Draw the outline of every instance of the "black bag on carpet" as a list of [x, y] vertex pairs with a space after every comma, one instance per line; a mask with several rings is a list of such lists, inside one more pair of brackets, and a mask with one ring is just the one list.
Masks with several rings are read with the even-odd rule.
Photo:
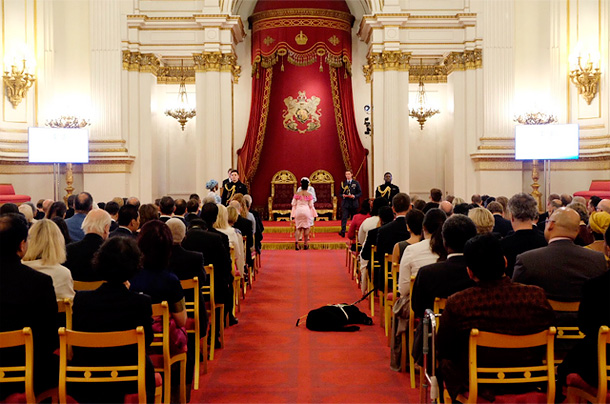
[[352, 324], [373, 325], [372, 319], [358, 309], [355, 305], [341, 304], [334, 304], [321, 307], [310, 311], [307, 316], [306, 322], [306, 326], [309, 330], [318, 331], [357, 331], [361, 328]]

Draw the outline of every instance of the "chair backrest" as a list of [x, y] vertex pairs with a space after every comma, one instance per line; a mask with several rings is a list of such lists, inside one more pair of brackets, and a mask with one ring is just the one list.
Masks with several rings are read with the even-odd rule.
[[104, 283], [106, 282], [104, 281], [92, 281], [88, 282], [84, 281], [76, 281], [75, 279], [73, 287], [75, 291], [84, 291], [95, 290]]
[[[193, 279], [181, 280], [181, 285], [183, 290], [192, 290], [194, 296], [193, 300], [185, 300], [185, 307], [187, 314], [192, 313], [194, 321], [194, 328], [192, 332], [199, 335], [200, 329], [199, 330], [200, 325], [199, 321], [200, 317], [200, 313], [199, 309], [200, 305], [200, 293], [199, 281], [198, 277], [194, 277]], [[192, 331], [187, 329], [187, 333]]]
[[274, 203], [290, 203], [297, 189], [297, 180], [295, 175], [291, 172], [287, 170], [280, 170], [273, 175], [271, 182], [271, 196], [274, 200]]
[[607, 397], [608, 385], [610, 382], [610, 367], [607, 361], [608, 346], [610, 343], [610, 328], [607, 326], [601, 326], [598, 335], [598, 375], [599, 373], [598, 381], [598, 398], [601, 398], [600, 402]]
[[[527, 335], [511, 335], [480, 331], [476, 329], [471, 329], [469, 343], [469, 391], [468, 402], [477, 402], [478, 390], [478, 383], [502, 384], [547, 382], [547, 402], [550, 404], [554, 402], [555, 394], [554, 351], [554, 339], [556, 332], [555, 326], [538, 333]], [[532, 348], [540, 346], [546, 346], [546, 357], [541, 359], [539, 364], [533, 365], [524, 365], [512, 367], [478, 367], [477, 348], [481, 347], [511, 349]]]
[[[385, 296], [393, 292], [394, 287], [397, 283], [394, 278], [392, 258], [391, 255], [386, 253], [384, 257], [384, 289], [383, 291]], [[393, 295], [395, 300], [396, 294]]]
[[209, 281], [209, 285], [203, 285], [201, 289], [203, 294], [208, 296], [211, 308], [212, 308], [212, 314], [215, 306], [215, 295], [214, 286], [215, 282], [214, 269], [214, 265], [206, 265], [204, 268], [208, 276]]
[[31, 327], [26, 327], [21, 330], [10, 331], [4, 332], [0, 332], [0, 349], [13, 348], [13, 347], [24, 346], [25, 351], [25, 355], [23, 364], [12, 366], [0, 366], [0, 383], [20, 382], [24, 382], [25, 386], [24, 388], [27, 402], [32, 403], [36, 402], [33, 386], [33, 348], [33, 339]]
[[317, 203], [331, 203], [334, 196], [334, 179], [332, 175], [327, 171], [323, 170], [316, 170], [309, 176], [310, 184], [315, 188], [316, 192]]
[[[582, 339], [586, 336], [581, 332], [576, 324], [573, 326], [557, 326], [557, 332], [556, 339]], [[578, 313], [579, 309], [580, 303], [579, 301], [573, 302], [565, 302], [547, 299], [554, 311]]]
[[72, 299], [66, 298], [58, 300], [57, 301], [58, 309], [58, 313], [65, 313], [65, 324], [67, 329], [71, 330], [72, 328], [72, 309], [73, 303]]
[[158, 333], [154, 333], [154, 339], [150, 346], [153, 347], [161, 347], [165, 363], [168, 363], [171, 356], [170, 351], [170, 337], [169, 333], [170, 329], [170, 315], [168, 303], [166, 300], [161, 303], [155, 304], [152, 305], [152, 317], [162, 317], [162, 332]]
[[[59, 329], [60, 345], [59, 392], [59, 401], [63, 403], [67, 402], [66, 386], [67, 382], [78, 382], [97, 383], [131, 381], [137, 381], [138, 389], [138, 403], [146, 403], [145, 374], [145, 367], [146, 359], [144, 329], [139, 325], [136, 329], [112, 332], [82, 332], [67, 330], [63, 327]], [[68, 347], [99, 348], [119, 347], [137, 344], [137, 363], [133, 365], [87, 366], [76, 366], [68, 365]]]

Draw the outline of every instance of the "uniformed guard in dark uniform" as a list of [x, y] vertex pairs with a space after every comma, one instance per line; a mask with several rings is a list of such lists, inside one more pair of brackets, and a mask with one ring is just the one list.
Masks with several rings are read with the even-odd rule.
[[352, 173], [349, 169], [345, 171], [346, 180], [341, 182], [340, 186], [341, 186], [342, 199], [341, 208], [342, 215], [341, 224], [341, 230], [338, 234], [342, 237], [345, 237], [347, 220], [358, 212], [359, 204], [359, 198], [361, 197], [362, 193], [360, 185], [356, 180], [352, 178]]
[[239, 181], [239, 174], [237, 170], [232, 170], [230, 177], [231, 181], [223, 185], [221, 203], [226, 206], [231, 199], [235, 194], [240, 193], [244, 195], [248, 194], [248, 190], [246, 185]]
[[392, 175], [389, 171], [384, 174], [384, 183], [376, 188], [375, 197], [378, 198], [383, 198], [387, 199], [390, 205], [392, 204], [392, 200], [400, 191], [398, 186], [392, 184]]

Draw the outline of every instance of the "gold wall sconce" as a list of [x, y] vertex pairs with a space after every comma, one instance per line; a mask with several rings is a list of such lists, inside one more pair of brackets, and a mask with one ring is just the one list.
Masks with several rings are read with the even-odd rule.
[[3, 81], [6, 91], [6, 95], [15, 109], [25, 97], [29, 89], [33, 84], [36, 79], [34, 75], [28, 72], [26, 66], [26, 60], [23, 58], [23, 64], [20, 69], [15, 63], [10, 66], [10, 70], [5, 70], [3, 77]]
[[586, 61], [584, 61], [582, 55], [579, 53], [576, 57], [577, 62], [574, 63], [569, 75], [571, 81], [577, 88], [579, 94], [583, 96], [583, 97], [589, 106], [597, 94], [601, 73], [599, 67], [595, 67], [598, 63], [598, 58], [593, 57], [591, 53], [588, 54]]

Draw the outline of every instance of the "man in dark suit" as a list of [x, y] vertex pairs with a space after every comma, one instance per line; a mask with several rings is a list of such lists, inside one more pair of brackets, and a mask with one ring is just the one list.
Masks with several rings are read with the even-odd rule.
[[345, 174], [346, 180], [340, 183], [342, 196], [341, 209], [342, 214], [341, 223], [341, 229], [339, 233], [340, 237], [345, 237], [347, 221], [350, 218], [358, 212], [359, 204], [359, 199], [362, 195], [362, 191], [359, 182], [353, 178], [352, 170], [346, 170]]
[[199, 202], [196, 198], [191, 198], [187, 203], [186, 208], [187, 212], [185, 216], [186, 227], [187, 225], [187, 228], [191, 220], [200, 218], [198, 214], [199, 210]]
[[107, 212], [101, 209], [97, 209], [91, 211], [86, 217], [83, 222], [83, 228], [85, 232], [85, 237], [80, 241], [71, 243], [66, 247], [67, 259], [64, 265], [71, 271], [73, 279], [79, 281], [97, 281], [101, 279], [92, 268], [92, 258], [102, 244], [104, 240], [108, 238], [111, 219]]
[[[371, 262], [372, 248], [375, 244], [378, 236], [379, 231], [383, 226], [392, 222], [394, 218], [394, 212], [388, 205], [380, 208], [378, 213], [379, 217], [380, 227], [372, 228], [367, 234], [366, 239], [361, 251], [361, 258], [368, 261], [366, 267], [369, 274], [373, 265], [377, 268], [383, 268], [384, 264], [384, 255], [380, 252], [375, 253], [375, 263]], [[378, 269], [374, 274], [373, 282], [376, 288], [381, 288], [383, 280], [383, 271]]]
[[477, 234], [476, 226], [472, 220], [465, 215], [457, 214], [447, 219], [443, 225], [442, 230], [443, 243], [448, 253], [447, 260], [422, 267], [418, 272], [415, 280], [411, 299], [415, 317], [422, 318], [426, 309], [433, 309], [435, 297], [445, 298], [459, 291], [475, 286], [474, 281], [468, 276], [465, 259], [463, 253], [466, 242]]
[[516, 257], [520, 254], [527, 251], [546, 246], [547, 242], [542, 233], [534, 225], [537, 215], [537, 204], [534, 198], [525, 192], [513, 195], [508, 202], [508, 208], [511, 213], [511, 225], [514, 231], [501, 240], [501, 246], [507, 261], [506, 271], [506, 275], [512, 278]]
[[495, 223], [492, 232], [497, 233], [504, 237], [510, 232], [512, 231], [512, 227], [511, 222], [503, 217], [504, 211], [503, 207], [499, 202], [493, 201], [487, 205], [487, 209], [492, 213]]
[[[34, 389], [36, 394], [58, 385], [58, 358], [53, 353], [58, 346], [56, 297], [51, 277], [21, 264], [21, 258], [26, 254], [28, 229], [25, 220], [18, 214], [8, 214], [0, 217], [0, 331], [13, 331], [31, 327], [34, 341]], [[0, 356], [0, 366], [13, 366], [24, 363], [25, 359], [22, 348], [5, 348]], [[11, 394], [24, 391], [24, 383], [2, 383], [0, 390], [0, 400]]]
[[244, 195], [248, 194], [248, 190], [247, 186], [240, 181], [239, 171], [233, 169], [230, 174], [231, 181], [224, 184], [222, 192], [221, 203], [227, 207], [228, 203], [235, 194], [240, 193]]
[[410, 198], [408, 194], [404, 193], [398, 193], [394, 198], [392, 204], [392, 208], [395, 214], [395, 219], [379, 228], [376, 241], [377, 249], [381, 258], [386, 254], [392, 255], [394, 245], [399, 242], [410, 238], [410, 234], [407, 228], [406, 219], [406, 215], [411, 206]]
[[440, 189], [436, 188], [432, 188], [430, 191], [429, 202], [427, 202], [424, 206], [422, 210], [425, 214], [428, 210], [435, 208], [439, 208], [442, 198], [442, 192]]
[[138, 230], [140, 222], [138, 209], [133, 205], [126, 204], [119, 209], [118, 218], [118, 223], [119, 227], [115, 231], [111, 231], [109, 237], [113, 237], [120, 236], [136, 238], [136, 231]]
[[175, 210], [175, 203], [174, 199], [170, 196], [165, 196], [161, 198], [159, 206], [160, 214], [159, 220], [163, 221], [164, 223], [168, 221], [172, 216]]
[[602, 253], [586, 249], [576, 245], [574, 241], [579, 232], [580, 216], [574, 209], [562, 207], [554, 211], [546, 224], [545, 236], [549, 243], [548, 247], [543, 247], [520, 254], [517, 258], [512, 279], [516, 282], [538, 286], [544, 289], [548, 298], [560, 301], [580, 301], [582, 294], [582, 287], [585, 281], [594, 277], [600, 276], [607, 270], [605, 259]]
[[[546, 298], [544, 291], [536, 286], [513, 283], [505, 274], [505, 262], [498, 239], [489, 233], [473, 237], [467, 241], [464, 248], [464, 256], [469, 276], [476, 282], [476, 286], [461, 291], [449, 296], [438, 331], [437, 345], [441, 371], [445, 386], [453, 400], [460, 393], [464, 393], [468, 388], [468, 342], [471, 329], [476, 328], [482, 331], [516, 335], [526, 335], [547, 330], [554, 320], [554, 313]], [[492, 351], [480, 352], [481, 360], [489, 367], [500, 364], [511, 365], [521, 364], [525, 353]], [[495, 388], [489, 390], [481, 388], [480, 396], [491, 396], [499, 390]], [[508, 393], [507, 389], [500, 388], [502, 393]], [[492, 396], [487, 399], [493, 401]]]
[[113, 201], [109, 201], [105, 206], [104, 208], [109, 214], [111, 218], [111, 222], [110, 231], [111, 233], [115, 231], [119, 226], [118, 221], [118, 216], [120, 208], [119, 204], [117, 202]]
[[392, 184], [392, 175], [389, 171], [384, 174], [384, 183], [376, 188], [375, 195], [376, 198], [383, 198], [387, 199], [391, 207], [393, 199], [400, 191], [398, 186]]

